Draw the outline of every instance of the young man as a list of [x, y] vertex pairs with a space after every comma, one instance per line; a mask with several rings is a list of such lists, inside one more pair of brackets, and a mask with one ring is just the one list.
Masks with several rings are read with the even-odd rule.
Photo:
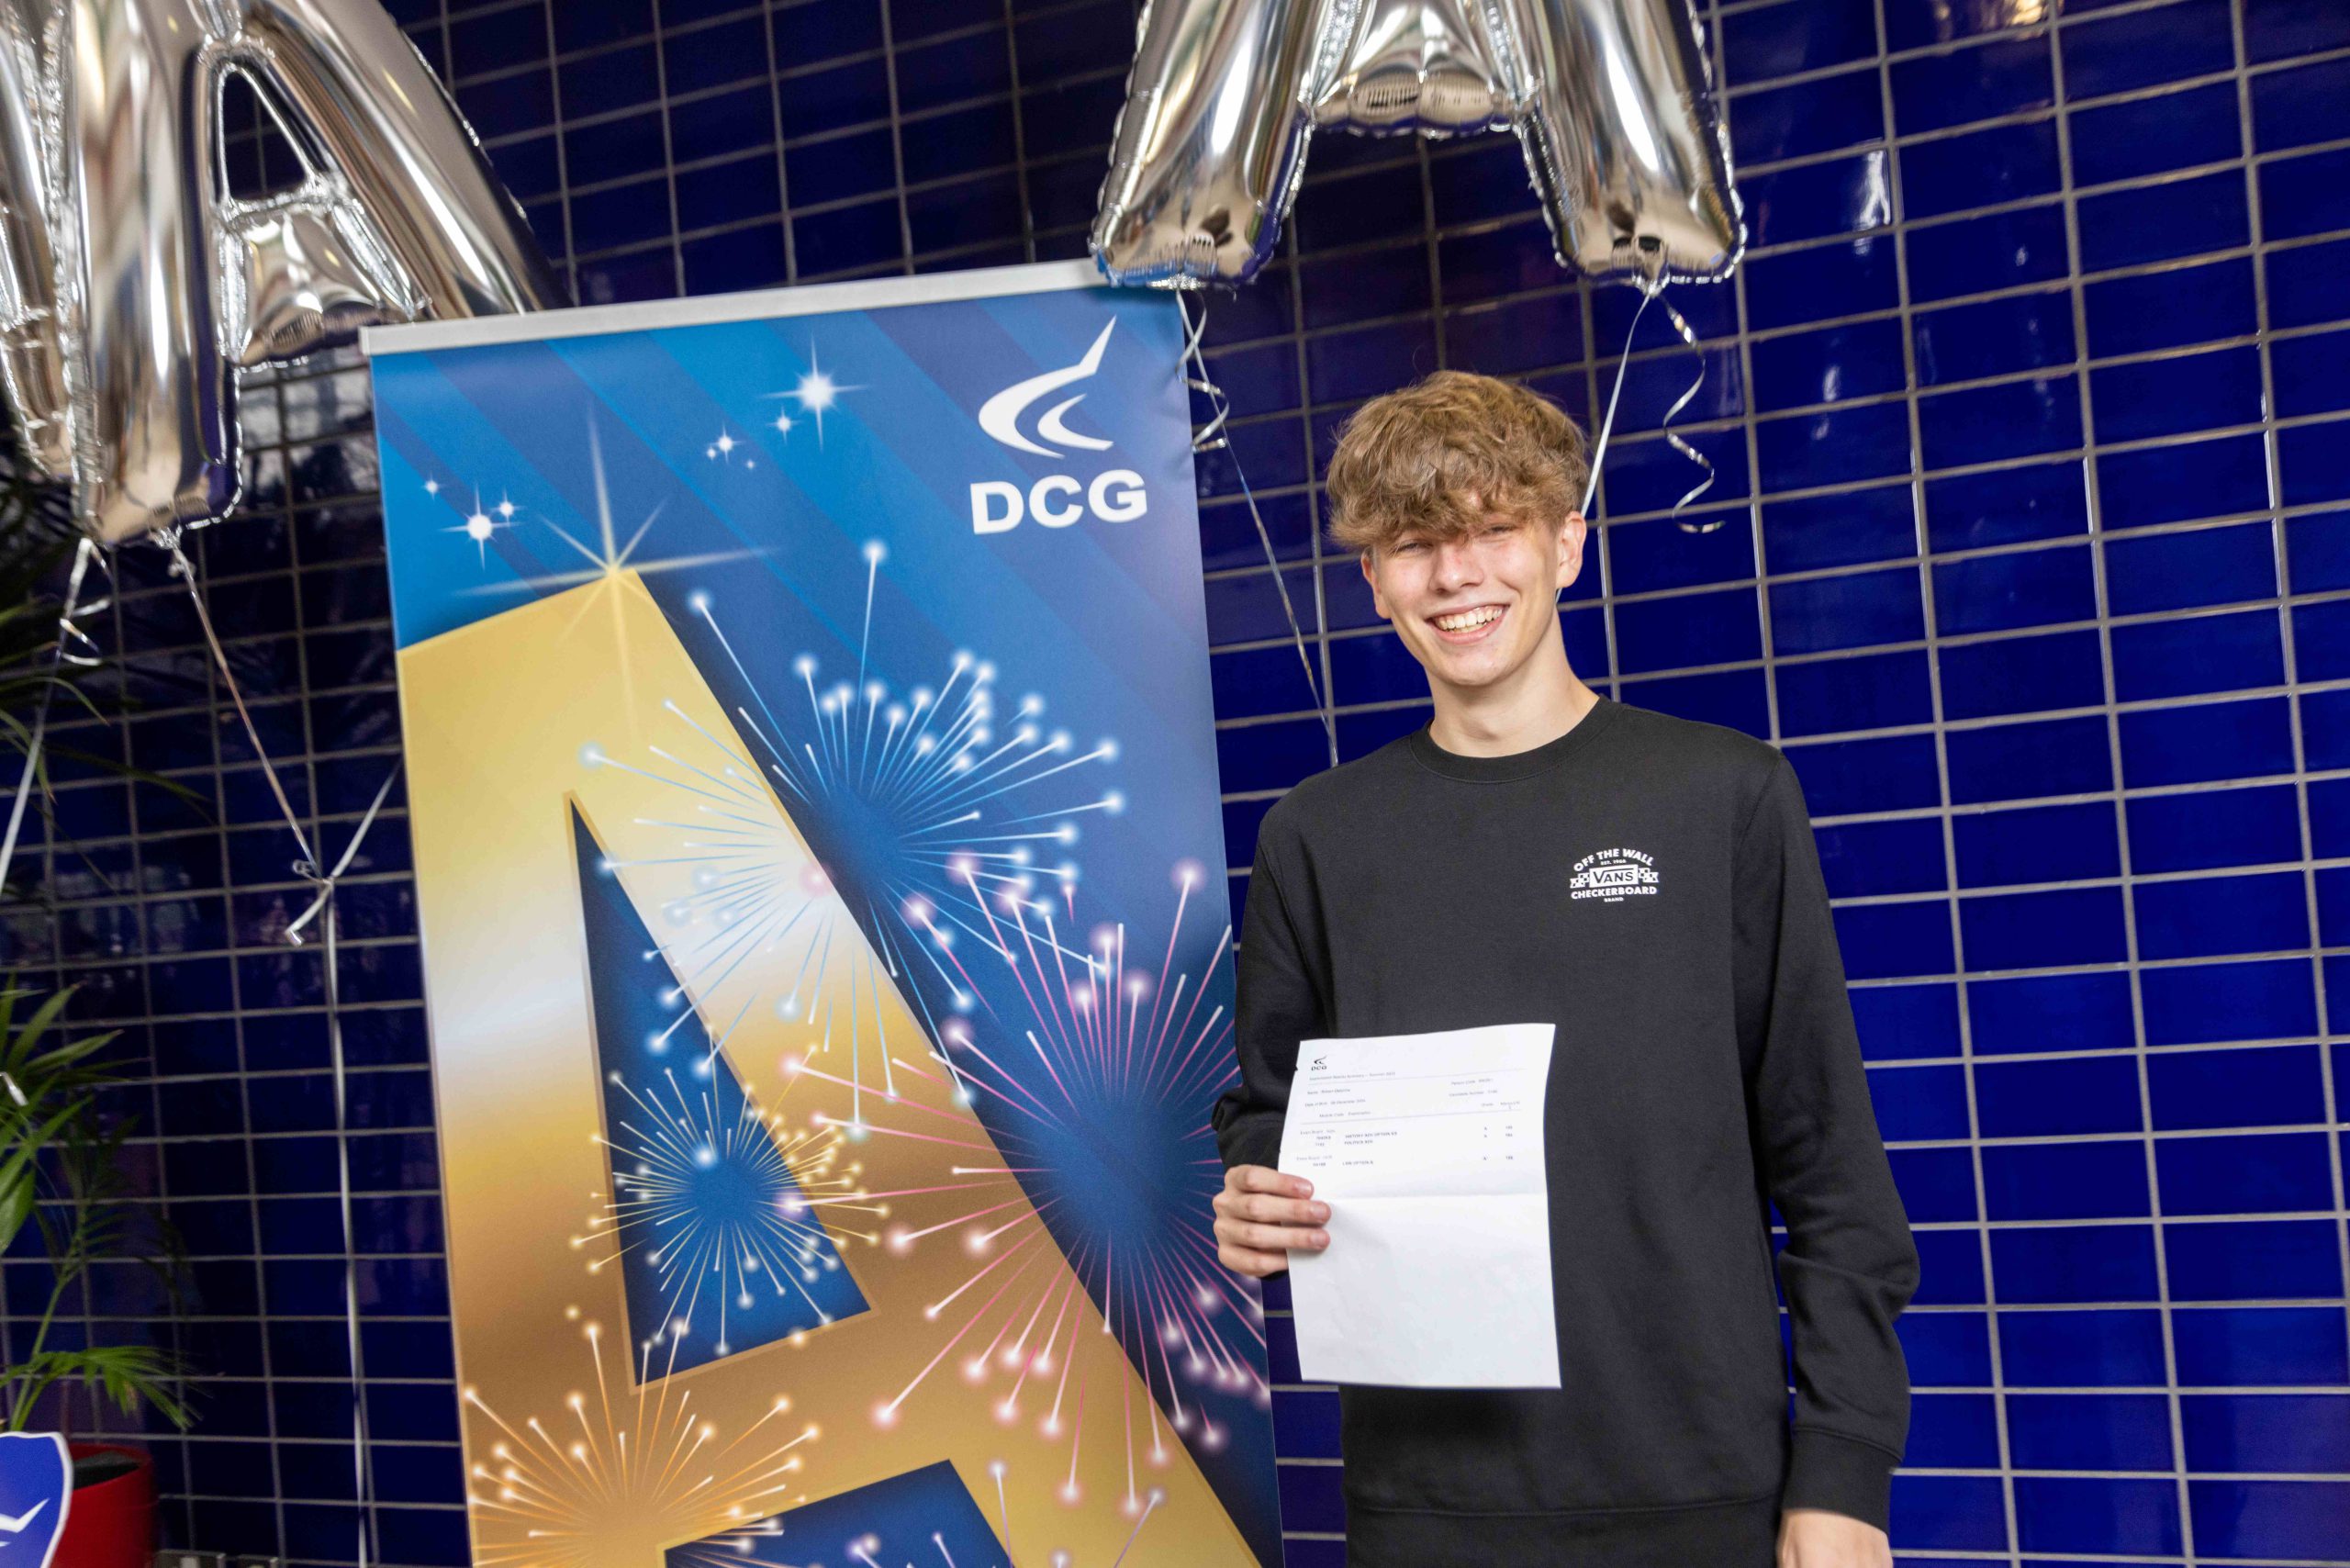
[[[1337, 542], [1360, 554], [1378, 609], [1427, 671], [1435, 713], [1419, 731], [1296, 787], [1265, 818], [1247, 899], [1237, 972], [1239, 1082], [1214, 1118], [1228, 1170], [1214, 1225], [1225, 1265], [1259, 1278], [1285, 1269], [1290, 1250], [1346, 1245], [1344, 1216], [1275, 1169], [1298, 1042], [1535, 1022], [1556, 1025], [1545, 1117], [1551, 1257], [1562, 1387], [1557, 1390], [1341, 1389], [1349, 1562], [1357, 1568], [1889, 1568], [1887, 1492], [1906, 1440], [1910, 1391], [1893, 1323], [1918, 1282], [1918, 1258], [1874, 1116], [1808, 816], [1796, 775], [1777, 749], [1736, 732], [1620, 704], [1592, 691], [1569, 667], [1555, 602], [1582, 569], [1587, 523], [1576, 510], [1587, 471], [1580, 433], [1558, 409], [1513, 384], [1449, 371], [1370, 403], [1347, 426], [1326, 476]], [[1792, 1323], [1796, 1396], [1790, 1424], [1765, 1199], [1775, 1203], [1789, 1232], [1776, 1266]]]

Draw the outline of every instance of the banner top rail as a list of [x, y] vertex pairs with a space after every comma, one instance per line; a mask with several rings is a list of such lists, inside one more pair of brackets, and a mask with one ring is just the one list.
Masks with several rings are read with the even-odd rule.
[[936, 302], [1025, 295], [1111, 285], [1091, 259], [1083, 259], [763, 289], [711, 296], [661, 299], [367, 328], [362, 331], [361, 347], [370, 358], [400, 353], [700, 325]]

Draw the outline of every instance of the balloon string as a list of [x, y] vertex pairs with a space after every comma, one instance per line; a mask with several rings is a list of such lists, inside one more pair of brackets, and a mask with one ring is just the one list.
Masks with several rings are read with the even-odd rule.
[[209, 649], [272, 792], [300, 853], [291, 869], [318, 890], [310, 903], [285, 929], [288, 944], [301, 946], [303, 927], [321, 917], [323, 976], [339, 1170], [338, 1190], [344, 1237], [344, 1307], [353, 1398], [354, 1478], [357, 1495], [357, 1568], [370, 1568], [375, 1520], [349, 1140], [348, 1073], [340, 1013], [339, 930], [334, 900], [337, 881], [351, 866], [397, 778], [397, 765], [385, 780], [332, 869], [324, 873], [259, 732], [217, 633], [177, 528], [158, 531], [155, 536], [171, 555], [173, 575], [184, 580]]
[[239, 685], [216, 631], [191, 563], [184, 551], [179, 528], [158, 530], [155, 537], [170, 554], [173, 562], [172, 574], [185, 581], [201, 629], [268, 784], [285, 822], [305, 860], [315, 859], [298, 817], [292, 806], [276, 768], [260, 737]]
[[36, 783], [57, 680], [56, 668], [67, 663], [85, 664], [91, 661], [75, 658], [68, 650], [74, 639], [95, 647], [73, 620], [82, 610], [79, 601], [90, 565], [98, 556], [97, 546], [85, 537], [78, 544], [59, 618], [59, 634], [50, 679], [45, 682], [27, 744], [25, 759], [8, 816], [5, 837], [0, 839], [0, 888], [5, 888], [6, 875], [13, 863], [28, 800]]
[[1722, 518], [1695, 525], [1680, 521], [1679, 514], [1716, 482], [1716, 468], [1710, 459], [1670, 428], [1673, 420], [1695, 399], [1706, 382], [1707, 367], [1703, 353], [1697, 346], [1695, 334], [1687, 320], [1660, 291], [1657, 297], [1678, 336], [1697, 361], [1695, 376], [1684, 391], [1666, 411], [1659, 426], [1669, 444], [1703, 471], [1703, 478], [1674, 503], [1671, 514], [1682, 531], [1700, 534], [1711, 532], [1725, 525]]
[[1183, 358], [1198, 374], [1184, 376], [1184, 385], [1210, 399], [1214, 411], [1211, 419], [1195, 432], [1192, 447], [1195, 454], [1222, 449], [1228, 454], [1266, 559], [1321, 722], [1325, 730], [1330, 765], [1335, 767], [1340, 759], [1334, 719], [1321, 693], [1308, 643], [1287, 588], [1283, 570], [1242, 466], [1226, 431], [1231, 408], [1227, 396], [1211, 378], [1201, 349], [1207, 319], [1203, 300], [1194, 326], [1185, 295], [1178, 291], [1176, 300], [1187, 334]]
[[324, 910], [330, 914], [327, 929], [331, 932], [330, 899], [339, 879], [351, 865], [399, 775], [397, 763], [355, 828], [352, 839], [331, 871], [319, 875], [314, 862], [306, 859], [296, 863], [294, 870], [319, 890], [312, 903], [287, 926], [285, 935], [290, 945], [301, 945], [301, 929]]
[[[1194, 454], [1229, 448], [1229, 440], [1224, 434], [1231, 407], [1220, 388], [1208, 379], [1201, 350], [1206, 323], [1203, 301], [1196, 326], [1192, 321], [1184, 293], [1179, 291], [1176, 296], [1180, 318], [1183, 320], [1187, 335], [1182, 358], [1186, 364], [1198, 364], [1199, 376], [1185, 375], [1185, 386], [1213, 398], [1214, 410], [1209, 420], [1194, 431], [1191, 446]], [[1236, 472], [1239, 465], [1235, 453]]]
[[294, 868], [319, 890], [311, 905], [286, 930], [289, 942], [299, 944], [301, 927], [322, 913], [324, 980], [332, 1084], [340, 1209], [345, 1242], [345, 1321], [353, 1400], [354, 1478], [359, 1506], [357, 1568], [368, 1568], [375, 1523], [365, 1382], [365, 1360], [360, 1312], [351, 1160], [347, 1061], [340, 1015], [339, 924], [334, 896], [338, 879], [348, 869], [397, 778], [398, 764], [394, 764], [332, 870], [320, 874], [313, 861], [298, 861]]
[[1661, 304], [1682, 342], [1697, 357], [1696, 377], [1667, 410], [1659, 425], [1668, 444], [1704, 471], [1702, 479], [1675, 502], [1670, 513], [1684, 531], [1697, 533], [1710, 532], [1723, 525], [1720, 520], [1695, 526], [1678, 521], [1680, 512], [1715, 483], [1716, 470], [1713, 462], [1670, 428], [1672, 421], [1696, 398], [1706, 380], [1706, 364], [1693, 329], [1680, 311], [1663, 295], [1662, 284], [1637, 286], [1643, 296], [1628, 329], [1600, 431], [1592, 452], [1586, 487], [1581, 510], [1587, 518], [1599, 488], [1605, 457], [1611, 443], [1614, 425], [1639, 321], [1651, 303]]
[[1605, 458], [1611, 444], [1613, 429], [1625, 381], [1632, 344], [1641, 318], [1656, 295], [1643, 288], [1641, 301], [1636, 310], [1627, 332], [1624, 351], [1619, 356], [1617, 373], [1599, 431], [1591, 454], [1585, 491], [1579, 510], [1587, 519], [1598, 492]]

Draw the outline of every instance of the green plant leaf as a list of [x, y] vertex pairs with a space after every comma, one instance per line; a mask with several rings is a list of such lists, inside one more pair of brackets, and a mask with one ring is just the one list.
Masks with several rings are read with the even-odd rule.
[[0, 1187], [0, 1254], [12, 1247], [17, 1236], [33, 1213], [37, 1192], [37, 1183], [29, 1172], [23, 1177]]
[[22, 1431], [40, 1396], [57, 1383], [79, 1384], [95, 1397], [102, 1396], [126, 1416], [135, 1416], [143, 1402], [184, 1431], [192, 1423], [193, 1413], [178, 1386], [185, 1370], [170, 1350], [151, 1345], [97, 1345], [79, 1349], [45, 1351], [9, 1372], [12, 1401], [7, 1429]]
[[173, 1383], [179, 1367], [168, 1353], [151, 1346], [102, 1346], [67, 1350], [48, 1347], [49, 1331], [72, 1284], [98, 1263], [129, 1260], [154, 1271], [175, 1300], [185, 1257], [175, 1232], [136, 1191], [123, 1159], [132, 1121], [104, 1114], [102, 1094], [124, 1075], [100, 1055], [118, 1036], [113, 1031], [72, 1039], [60, 1026], [73, 992], [42, 992], [28, 1016], [21, 1006], [37, 993], [12, 982], [0, 986], [0, 1064], [22, 1095], [21, 1103], [0, 1087], [0, 1248], [17, 1239], [28, 1220], [39, 1227], [50, 1271], [49, 1303], [21, 1362], [0, 1369], [0, 1395], [5, 1395], [9, 1427], [19, 1430], [45, 1390], [61, 1382], [78, 1383], [129, 1414], [143, 1401], [180, 1426], [187, 1424], [187, 1406]]

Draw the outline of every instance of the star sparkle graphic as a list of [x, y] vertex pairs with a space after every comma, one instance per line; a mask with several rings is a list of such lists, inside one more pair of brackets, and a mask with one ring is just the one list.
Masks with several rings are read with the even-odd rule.
[[[705, 447], [705, 457], [710, 461], [722, 462], [731, 467], [734, 460], [733, 454], [745, 443], [737, 441], [729, 430], [722, 426], [719, 435]], [[745, 470], [755, 469], [757, 465], [755, 457], [746, 456], [742, 460]]]
[[[796, 402], [805, 415], [811, 417], [816, 426], [820, 448], [823, 442], [823, 415], [836, 406], [842, 394], [866, 389], [861, 386], [839, 384], [819, 363], [815, 346], [811, 341], [809, 350], [808, 369], [800, 375], [793, 389], [767, 394], [768, 399]], [[786, 436], [799, 422], [791, 419], [789, 409], [779, 409], [772, 427]]]
[[[591, 417], [587, 426], [595, 507], [595, 532], [586, 541], [550, 518], [534, 518], [529, 521], [552, 532], [583, 564], [578, 567], [534, 574], [515, 579], [477, 585], [465, 592], [546, 595], [588, 583], [616, 584], [626, 573], [643, 577], [754, 559], [767, 552], [751, 548], [668, 555], [643, 548], [666, 509], [666, 502], [654, 505], [623, 538], [615, 514], [598, 422]], [[517, 509], [502, 500], [497, 527], [511, 526]]]
[[[502, 498], [496, 506], [486, 509], [476, 489], [472, 508], [461, 522], [443, 531], [462, 534], [476, 544], [480, 564], [486, 566], [487, 544], [497, 533], [511, 527], [518, 510], [509, 498]], [[441, 487], [436, 480], [428, 480], [425, 488], [429, 494], [437, 496]]]

